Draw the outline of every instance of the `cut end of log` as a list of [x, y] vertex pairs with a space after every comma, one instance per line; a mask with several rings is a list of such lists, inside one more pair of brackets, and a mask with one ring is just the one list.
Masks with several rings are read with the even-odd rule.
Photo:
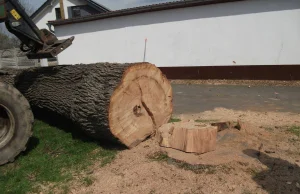
[[158, 129], [158, 138], [160, 142], [160, 146], [165, 147], [172, 148], [186, 152], [191, 153], [204, 153], [216, 150], [217, 127], [212, 126], [208, 124], [203, 123], [191, 122], [180, 122], [178, 123], [169, 123], [164, 125]]
[[173, 97], [172, 94], [172, 88], [169, 82], [159, 69], [155, 65], [147, 63], [138, 63], [128, 67], [124, 74], [121, 82], [114, 92], [110, 100], [109, 111], [109, 124], [112, 134], [128, 147], [131, 148], [137, 145], [155, 132], [157, 128], [168, 122], [171, 117], [173, 109], [172, 102]]

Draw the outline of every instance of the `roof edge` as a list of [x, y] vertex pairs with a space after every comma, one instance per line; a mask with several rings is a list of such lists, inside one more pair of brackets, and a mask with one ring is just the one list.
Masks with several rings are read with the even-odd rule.
[[86, 0], [88, 4], [90, 4], [96, 9], [106, 12], [110, 12], [111, 10], [101, 4], [98, 3], [92, 0]]
[[118, 10], [105, 13], [97, 14], [78, 18], [74, 18], [62, 20], [49, 21], [49, 24], [56, 26], [71, 24], [78, 23], [86, 22], [103, 19], [122, 16], [133, 15], [143, 13], [160, 11], [167, 10], [182, 8], [192, 7], [197, 6], [201, 6], [214, 4], [225, 3], [241, 1], [247, 1], [245, 0], [182, 0], [184, 1], [179, 1], [164, 3], [151, 5], [132, 8]]
[[[33, 19], [39, 15], [43, 10], [49, 6], [51, 6], [54, 2], [56, 0], [47, 0], [32, 14], [31, 14], [30, 18]], [[101, 11], [107, 12], [111, 11], [111, 10], [104, 6], [92, 0], [86, 0], [87, 3], [96, 10], [98, 11], [102, 10]]]
[[30, 18], [33, 19], [37, 16], [47, 7], [52, 5], [52, 3], [56, 0], [48, 0], [44, 2], [36, 11], [31, 14]]

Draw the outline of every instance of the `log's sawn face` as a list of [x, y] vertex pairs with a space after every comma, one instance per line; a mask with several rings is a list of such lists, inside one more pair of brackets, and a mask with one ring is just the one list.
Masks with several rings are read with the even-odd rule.
[[130, 148], [137, 145], [150, 135], [154, 133], [156, 129], [169, 121], [173, 110], [172, 101], [172, 89], [170, 83], [157, 67], [148, 63], [141, 63], [130, 66], [125, 72], [121, 82], [114, 92], [111, 98], [109, 110], [109, 121], [111, 132], [123, 143]]

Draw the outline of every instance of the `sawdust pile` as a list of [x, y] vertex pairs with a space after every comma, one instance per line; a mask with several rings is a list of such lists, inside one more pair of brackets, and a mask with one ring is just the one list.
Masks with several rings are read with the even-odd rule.
[[218, 133], [217, 142], [217, 148], [215, 151], [203, 154], [189, 154], [169, 149], [159, 147], [155, 138], [144, 142], [135, 148], [122, 151], [114, 162], [103, 168], [99, 164], [95, 164], [91, 169], [93, 173], [90, 175], [94, 181], [91, 186], [86, 187], [81, 184], [79, 180], [74, 182], [72, 193], [169, 193], [281, 193], [300, 193], [300, 138], [296, 135], [289, 132], [289, 126], [300, 125], [300, 114], [270, 112], [266, 113], [236, 111], [225, 109], [215, 109], [217, 110], [191, 115], [178, 115], [183, 121], [192, 119], [206, 122], [215, 121], [230, 121], [243, 123], [241, 130], [234, 128], [224, 130]]

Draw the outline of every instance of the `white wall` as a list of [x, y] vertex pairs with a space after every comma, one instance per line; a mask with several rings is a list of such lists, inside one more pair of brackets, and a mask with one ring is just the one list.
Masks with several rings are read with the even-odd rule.
[[266, 65], [289, 64], [300, 64], [300, 0], [250, 0], [248, 1], [219, 4], [148, 13], [134, 15], [73, 24], [55, 27], [56, 35], [60, 38], [65, 38], [75, 35], [75, 39], [72, 46], [67, 49], [58, 56], [59, 64], [69, 64], [103, 62], [143, 62], [145, 38], [148, 38], [146, 60], [159, 66], [208, 66], [231, 65]]
[[[56, 20], [56, 17], [55, 8], [59, 8], [60, 7], [59, 0], [55, 0], [51, 6], [49, 6], [37, 16], [33, 19], [33, 20], [38, 27], [39, 28], [41, 29], [44, 28], [48, 29], [48, 26], [46, 25], [48, 22], [49, 21]], [[65, 16], [66, 20], [68, 17], [68, 7], [72, 6], [81, 5], [85, 5], [86, 3], [85, 1], [79, 0], [64, 0], [64, 6]]]

